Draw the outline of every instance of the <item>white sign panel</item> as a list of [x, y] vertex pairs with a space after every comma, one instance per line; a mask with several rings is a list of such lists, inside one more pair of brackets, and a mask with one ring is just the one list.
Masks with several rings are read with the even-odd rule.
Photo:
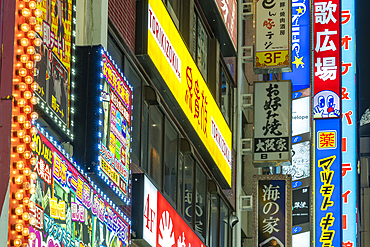
[[283, 174], [290, 174], [292, 177], [292, 181], [305, 178], [310, 176], [310, 143], [311, 142], [308, 141], [304, 142], [292, 145], [292, 165], [290, 166], [283, 166]]
[[273, 161], [279, 163], [289, 161], [291, 160], [291, 117], [292, 113], [291, 106], [291, 80], [287, 81], [276, 81], [254, 82], [254, 154], [254, 163], [264, 163]]
[[157, 219], [157, 190], [155, 187], [149, 180], [145, 175], [144, 177], [144, 198], [143, 225], [143, 238], [152, 246], [156, 246], [156, 239]]
[[300, 134], [309, 132], [310, 128], [310, 103], [311, 105], [310, 97], [303, 97], [305, 98], [300, 98], [292, 101], [292, 136], [300, 135]]

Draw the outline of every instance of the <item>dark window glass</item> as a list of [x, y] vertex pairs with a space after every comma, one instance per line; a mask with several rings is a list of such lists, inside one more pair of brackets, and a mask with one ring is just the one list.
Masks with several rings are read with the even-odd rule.
[[154, 180], [161, 189], [162, 187], [162, 173], [163, 175], [162, 166], [162, 156], [163, 142], [162, 138], [163, 134], [163, 116], [161, 112], [154, 106], [149, 106], [149, 119], [150, 117], [149, 124], [149, 166], [150, 164], [149, 173]]
[[206, 177], [202, 170], [200, 169], [198, 165], [196, 167], [196, 206], [195, 210], [196, 216], [195, 229], [203, 236], [205, 236], [206, 230], [206, 204], [207, 196], [206, 198], [207, 181]]
[[219, 215], [219, 197], [215, 194], [211, 194], [210, 211], [210, 221], [209, 240], [209, 246], [218, 246], [218, 241], [219, 233], [218, 229]]
[[225, 74], [225, 68], [221, 66], [221, 111], [227, 123], [230, 125], [231, 115], [231, 106], [232, 94], [230, 82]]
[[186, 155], [184, 161], [185, 161], [184, 166], [184, 184], [185, 188], [184, 195], [184, 209], [185, 219], [190, 223], [192, 223], [193, 209], [192, 207], [194, 190], [194, 162], [193, 158], [189, 155]]
[[164, 190], [167, 195], [171, 198], [173, 202], [175, 202], [177, 187], [176, 181], [177, 173], [177, 162], [178, 140], [178, 135], [176, 131], [172, 126], [166, 118], [165, 125], [165, 144], [164, 173], [165, 178], [164, 179]]
[[141, 117], [142, 125], [143, 126], [142, 131], [142, 160], [141, 164], [143, 169], [148, 172], [149, 172], [148, 161], [148, 138], [148, 119], [149, 111], [147, 105], [144, 104], [143, 109], [143, 113]]
[[183, 167], [184, 161], [184, 157], [180, 152], [179, 157], [178, 176], [178, 191], [177, 195], [178, 195], [177, 203], [178, 207], [177, 208], [181, 215], [185, 214], [184, 213], [183, 211], [184, 207], [183, 208], [184, 200], [184, 193], [183, 188], [184, 190], [183, 181], [183, 177], [184, 171], [183, 173], [184, 168]]
[[120, 49], [113, 37], [110, 35], [108, 35], [107, 44], [107, 50], [109, 54], [120, 69], [123, 69], [123, 62], [124, 58], [123, 54]]
[[204, 25], [198, 15], [196, 11], [194, 11], [193, 24], [193, 49], [192, 53], [198, 67], [204, 78], [207, 78], [207, 60], [208, 40], [208, 36], [205, 28]]
[[223, 221], [220, 221], [220, 246], [228, 246], [228, 235], [229, 215], [228, 208], [225, 203], [221, 200], [220, 201], [220, 219]]

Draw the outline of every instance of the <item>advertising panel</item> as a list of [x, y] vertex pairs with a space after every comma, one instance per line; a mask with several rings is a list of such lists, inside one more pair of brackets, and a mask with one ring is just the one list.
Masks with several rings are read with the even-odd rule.
[[280, 1], [270, 0], [271, 1], [263, 0], [256, 0], [254, 4], [255, 8], [254, 21], [254, 69], [255, 73], [284, 72], [290, 72], [292, 67], [291, 54], [291, 37], [292, 33], [291, 26], [292, 22], [291, 4], [291, 0]]
[[38, 1], [37, 8], [42, 11], [42, 16], [37, 18], [37, 28], [40, 30], [34, 29], [37, 31], [36, 38], [41, 38], [42, 42], [41, 46], [36, 48], [36, 53], [41, 54], [41, 61], [36, 64], [36, 69], [33, 80], [39, 83], [39, 87], [35, 94], [40, 100], [40, 107], [72, 140], [73, 136], [70, 129], [71, 107], [71, 75], [73, 71], [71, 60], [72, 61], [74, 37], [71, 32], [75, 32], [72, 21], [73, 13], [73, 0], [51, 0], [49, 1]]
[[292, 165], [290, 166], [284, 166], [282, 167], [283, 171], [283, 174], [290, 174], [292, 177], [292, 181], [296, 180], [306, 178], [310, 176], [310, 141], [306, 141], [296, 144], [292, 145]]
[[263, 247], [273, 246], [284, 247], [291, 247], [291, 238], [292, 234], [291, 223], [291, 212], [292, 205], [291, 196], [291, 179], [290, 175], [255, 175], [253, 183], [254, 185], [254, 195], [253, 203], [254, 201], [255, 223], [254, 246]]
[[107, 178], [115, 184], [116, 188], [120, 190], [124, 197], [125, 202], [128, 196], [128, 191], [130, 168], [131, 124], [131, 101], [132, 93], [131, 88], [118, 70], [115, 64], [107, 55], [104, 51], [102, 51], [101, 70], [101, 82], [100, 86], [101, 92], [100, 96], [101, 100], [103, 120], [99, 120], [101, 128], [100, 157], [100, 169]]
[[356, 210], [357, 206], [356, 201], [356, 138], [356, 97], [355, 70], [356, 66], [355, 49], [355, 0], [346, 0], [342, 2], [342, 16], [341, 20], [342, 28], [342, 95], [342, 144], [342, 188], [343, 234], [343, 246], [356, 246]]
[[341, 101], [340, 97], [341, 93], [341, 77], [340, 73], [341, 63], [341, 39], [340, 4], [340, 0], [323, 1], [321, 0], [314, 0], [313, 5], [313, 20], [314, 24], [313, 51], [313, 55], [314, 71], [313, 75], [314, 79], [314, 102], [313, 106], [314, 118], [336, 118], [341, 117], [341, 113], [340, 109]]
[[260, 165], [265, 166], [266, 162], [282, 162], [291, 160], [291, 117], [292, 113], [291, 106], [291, 81], [269, 81], [267, 82], [254, 82], [254, 142], [254, 156], [253, 160], [255, 165]]
[[93, 187], [90, 178], [86, 179], [52, 143], [40, 133], [38, 133], [31, 138], [36, 144], [35, 152], [37, 160], [36, 164], [32, 166], [31, 170], [37, 174], [37, 178], [32, 186], [36, 186], [36, 193], [30, 196], [30, 201], [34, 203], [34, 207], [30, 207], [30, 217], [34, 219], [34, 223], [30, 228], [30, 233], [35, 233], [35, 239], [29, 241], [29, 247], [49, 246], [58, 247], [66, 246], [85, 247], [91, 246], [118, 247], [128, 246], [129, 240], [130, 224], [126, 221], [127, 217], [122, 214], [117, 206], [108, 198], [102, 192], [95, 184]]
[[177, 29], [161, 0], [149, 0], [148, 9], [148, 19], [147, 34], [148, 38], [147, 47], [147, 52], [152, 62], [162, 77], [170, 91], [202, 142], [208, 151], [228, 185], [231, 186], [231, 162], [232, 134], [229, 127], [226, 122], [204, 79], [182, 39]]
[[293, 191], [293, 210], [292, 214], [293, 222], [293, 226], [309, 222], [310, 206], [310, 191], [309, 187], [305, 187], [294, 190]]
[[327, 119], [315, 120], [313, 124], [314, 128], [314, 155], [313, 176], [313, 236], [314, 246], [342, 246], [341, 239], [342, 232], [341, 225], [341, 202], [342, 198], [341, 183], [342, 172], [341, 165], [341, 142], [340, 123], [341, 119]]
[[237, 4], [236, 0], [215, 0], [224, 22], [229, 34], [232, 41], [235, 49], [236, 49], [237, 45]]
[[171, 205], [144, 175], [144, 196], [142, 199], [143, 207], [141, 207], [143, 211], [141, 216], [143, 220], [142, 226], [137, 226], [143, 228], [143, 238], [152, 246], [160, 247], [177, 246], [206, 247]]

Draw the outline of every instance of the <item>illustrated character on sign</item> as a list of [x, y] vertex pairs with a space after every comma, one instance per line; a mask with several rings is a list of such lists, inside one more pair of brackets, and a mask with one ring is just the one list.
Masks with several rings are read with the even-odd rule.
[[337, 94], [331, 91], [326, 90], [320, 92], [315, 95], [314, 100], [314, 118], [325, 118], [340, 117], [339, 102], [339, 98]]

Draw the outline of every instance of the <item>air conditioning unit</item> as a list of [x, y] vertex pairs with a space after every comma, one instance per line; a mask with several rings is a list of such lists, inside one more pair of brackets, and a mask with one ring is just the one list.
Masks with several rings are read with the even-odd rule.
[[241, 211], [253, 211], [253, 197], [252, 195], [248, 195], [246, 196], [240, 196], [240, 205]]

